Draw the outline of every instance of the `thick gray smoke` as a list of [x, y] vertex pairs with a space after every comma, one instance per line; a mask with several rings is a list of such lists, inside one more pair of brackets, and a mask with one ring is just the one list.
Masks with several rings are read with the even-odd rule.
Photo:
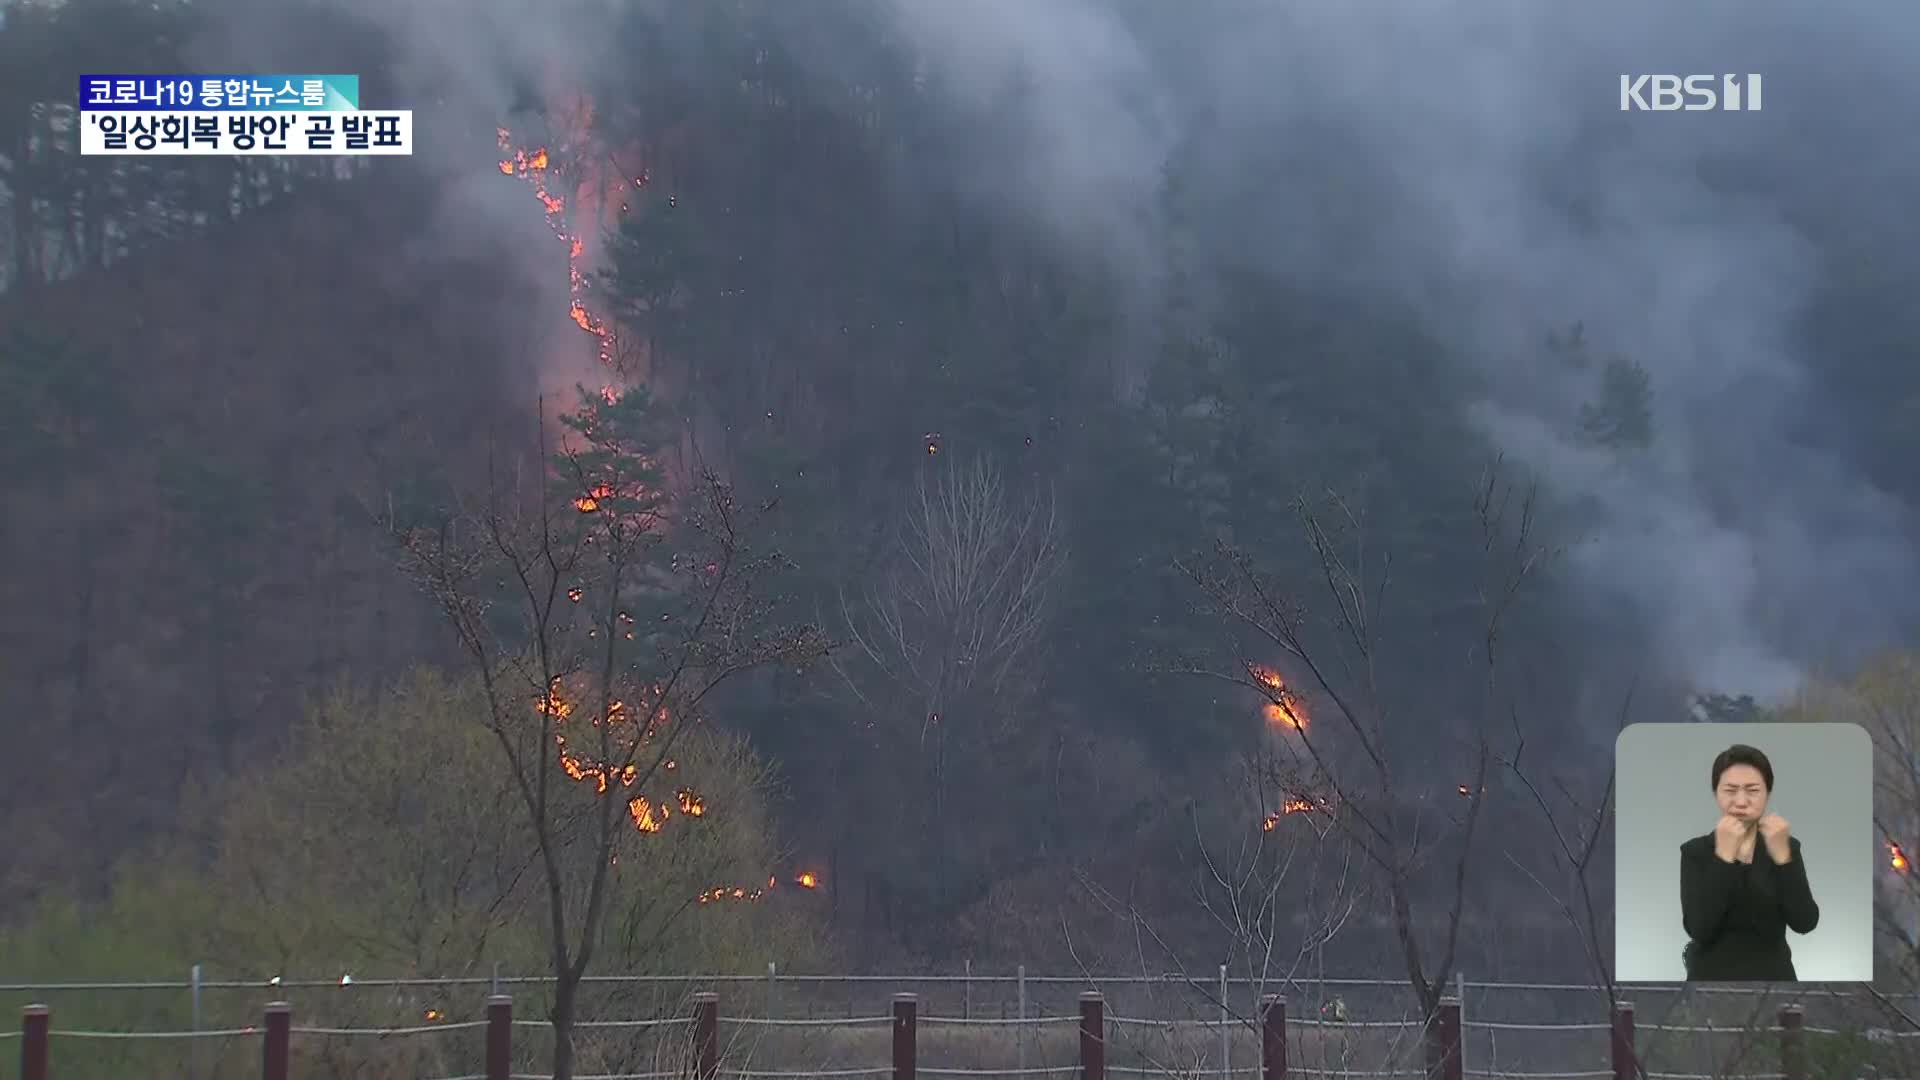
[[[1900, 598], [1919, 595], [1909, 514], [1828, 453], [1791, 442], [1785, 425], [1807, 419], [1809, 357], [1795, 346], [1796, 320], [1823, 270], [1779, 198], [1897, 221], [1916, 171], [1900, 137], [1920, 100], [1912, 63], [1920, 16], [1886, 4], [1689, 3], [1390, 0], [1125, 5], [1092, 0], [950, 4], [937, 0], [895, 0], [890, 9], [970, 106], [1021, 77], [1030, 105], [1003, 115], [1021, 127], [1008, 189], [1034, 220], [1125, 259], [1161, 253], [1154, 198], [1174, 154], [1203, 190], [1245, 172], [1266, 189], [1262, 213], [1237, 212], [1214, 237], [1288, 280], [1341, 287], [1414, 312], [1491, 388], [1471, 415], [1495, 445], [1539, 471], [1556, 492], [1587, 503], [1592, 528], [1572, 556], [1606, 601], [1630, 606], [1651, 650], [1703, 688], [1778, 695], [1801, 679], [1805, 665], [1886, 644], [1911, 611]], [[1596, 346], [1637, 359], [1652, 375], [1655, 439], [1648, 452], [1625, 455], [1588, 446], [1568, 421], [1570, 387], [1541, 347], [1547, 332], [1579, 320]], [[1621, 73], [1762, 73], [1765, 112], [1620, 113]]]
[[[1433, 363], [1464, 364], [1486, 391], [1470, 415], [1484, 436], [1584, 508], [1591, 529], [1572, 557], [1602, 603], [1631, 614], [1651, 651], [1703, 688], [1778, 695], [1813, 665], [1891, 641], [1919, 591], [1909, 514], [1838, 459], [1788, 432], [1838, 423], [1807, 390], [1819, 363], [1798, 340], [1799, 317], [1826, 270], [1795, 207], [1850, 228], [1893, 229], [1915, 184], [1910, 118], [1920, 115], [1920, 15], [1884, 1], [1416, 0], [871, 0], [874, 28], [913, 50], [926, 84], [983, 144], [950, 149], [983, 209], [1012, 214], [1137, 282], [1147, 306], [1172, 254], [1162, 192], [1171, 170], [1191, 187], [1195, 233], [1211, 255], [1255, 263], [1278, 278], [1415, 313], [1446, 349]], [[398, 39], [435, 90], [482, 109], [509, 109], [513, 83], [580, 63], [580, 39], [522, 0], [426, 5], [343, 0]], [[1597, 450], [1577, 439], [1568, 414], [1591, 388], [1544, 354], [1545, 335], [1579, 321], [1596, 350], [1625, 353], [1650, 372], [1655, 408], [1653, 444], [1635, 455]], [[1620, 113], [1617, 78], [1624, 73], [1763, 73], [1765, 112]], [[795, 32], [823, 71], [839, 62], [820, 34]], [[801, 27], [810, 9], [796, 4], [782, 17]], [[678, 61], [696, 68], [697, 47], [688, 41]]]

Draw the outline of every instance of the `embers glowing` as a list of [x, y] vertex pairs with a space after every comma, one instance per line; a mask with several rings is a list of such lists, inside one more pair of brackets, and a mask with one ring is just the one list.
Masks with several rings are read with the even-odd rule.
[[551, 190], [550, 181], [557, 176], [549, 151], [544, 147], [527, 150], [514, 147], [511, 133], [506, 128], [497, 128], [497, 140], [500, 151], [506, 155], [497, 164], [502, 175], [521, 178], [532, 187], [556, 236], [568, 246], [570, 291], [569, 316], [576, 325], [597, 339], [599, 360], [610, 365], [614, 362], [614, 333], [609, 323], [588, 311], [584, 298], [590, 284], [582, 267], [585, 251], [584, 237], [575, 232], [567, 217], [568, 201]]
[[1245, 666], [1249, 675], [1268, 699], [1262, 710], [1265, 718], [1271, 723], [1290, 729], [1303, 731], [1308, 727], [1309, 717], [1304, 704], [1279, 673], [1269, 668], [1249, 663]]

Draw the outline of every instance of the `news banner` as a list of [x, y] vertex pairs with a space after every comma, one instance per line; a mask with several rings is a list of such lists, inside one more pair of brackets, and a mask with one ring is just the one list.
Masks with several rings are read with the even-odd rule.
[[409, 110], [361, 110], [357, 75], [145, 75], [89, 74], [79, 78], [80, 145], [82, 155], [216, 156], [315, 156], [410, 155], [413, 151], [413, 113]]

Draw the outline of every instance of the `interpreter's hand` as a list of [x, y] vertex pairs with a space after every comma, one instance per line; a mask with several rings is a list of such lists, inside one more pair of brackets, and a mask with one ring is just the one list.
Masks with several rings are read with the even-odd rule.
[[1724, 815], [1719, 820], [1714, 831], [1715, 855], [1724, 862], [1750, 861], [1754, 847], [1754, 829], [1749, 823], [1731, 815]]
[[1791, 861], [1790, 827], [1786, 819], [1778, 815], [1767, 815], [1758, 822], [1758, 831], [1765, 844], [1770, 857], [1775, 863], [1783, 865]]

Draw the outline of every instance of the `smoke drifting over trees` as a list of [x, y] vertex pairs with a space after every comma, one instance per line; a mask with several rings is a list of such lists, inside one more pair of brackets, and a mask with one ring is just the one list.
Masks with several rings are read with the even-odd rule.
[[[1141, 0], [291, 3], [145, 4], [138, 30], [121, 0], [13, 6], [0, 33], [0, 154], [7, 292], [0, 294], [0, 703], [33, 723], [8, 724], [0, 812], [32, 840], [0, 887], [9, 914], [56, 890], [97, 896], [130, 851], [212, 835], [183, 802], [265, 798], [227, 780], [284, 751], [291, 720], [339, 681], [334, 712], [459, 668], [460, 643], [398, 568], [383, 521], [420, 521], [545, 467], [579, 386], [612, 404], [643, 384], [662, 410], [648, 459], [680, 507], [710, 470], [754, 517], [750, 547], [787, 568], [738, 632], [818, 621], [834, 641], [826, 664], [760, 663], [702, 704], [702, 723], [724, 732], [760, 833], [712, 856], [818, 886], [769, 894], [843, 965], [1139, 961], [1133, 930], [1143, 921], [1188, 960], [1224, 950], [1180, 852], [1340, 836], [1223, 784], [1290, 736], [1263, 714], [1274, 688], [1197, 680], [1170, 659], [1216, 649], [1223, 670], [1272, 672], [1315, 718], [1363, 686], [1382, 821], [1429, 794], [1447, 800], [1437, 861], [1372, 879], [1328, 848], [1341, 913], [1261, 911], [1257, 936], [1313, 964], [1396, 965], [1414, 939], [1416, 977], [1594, 962], [1606, 913], [1495, 905], [1559, 859], [1535, 804], [1605, 791], [1599, 760], [1622, 719], [1682, 719], [1691, 693], [1751, 694], [1761, 708], [1914, 639], [1920, 616], [1920, 323], [1908, 296], [1920, 262], [1911, 214], [1920, 18], [1883, 3], [1157, 2]], [[53, 120], [79, 70], [359, 71], [366, 101], [416, 110], [417, 157], [364, 168], [79, 159]], [[1532, 542], [1554, 552], [1501, 621], [1502, 697], [1488, 703], [1483, 479], [1494, 459], [1528, 491]], [[1196, 549], [1242, 555], [1328, 671], [1320, 684], [1270, 639], [1237, 631], [1177, 567]], [[1621, 112], [1621, 74], [1762, 72], [1764, 112]], [[1349, 601], [1327, 579], [1387, 582], [1354, 656]], [[691, 934], [674, 962], [760, 965], [746, 945]], [[1338, 504], [1352, 535], [1302, 535], [1300, 506]], [[1361, 752], [1317, 719], [1331, 760]], [[1371, 921], [1383, 894], [1411, 914]], [[1544, 946], [1501, 952], [1502, 933]]]

